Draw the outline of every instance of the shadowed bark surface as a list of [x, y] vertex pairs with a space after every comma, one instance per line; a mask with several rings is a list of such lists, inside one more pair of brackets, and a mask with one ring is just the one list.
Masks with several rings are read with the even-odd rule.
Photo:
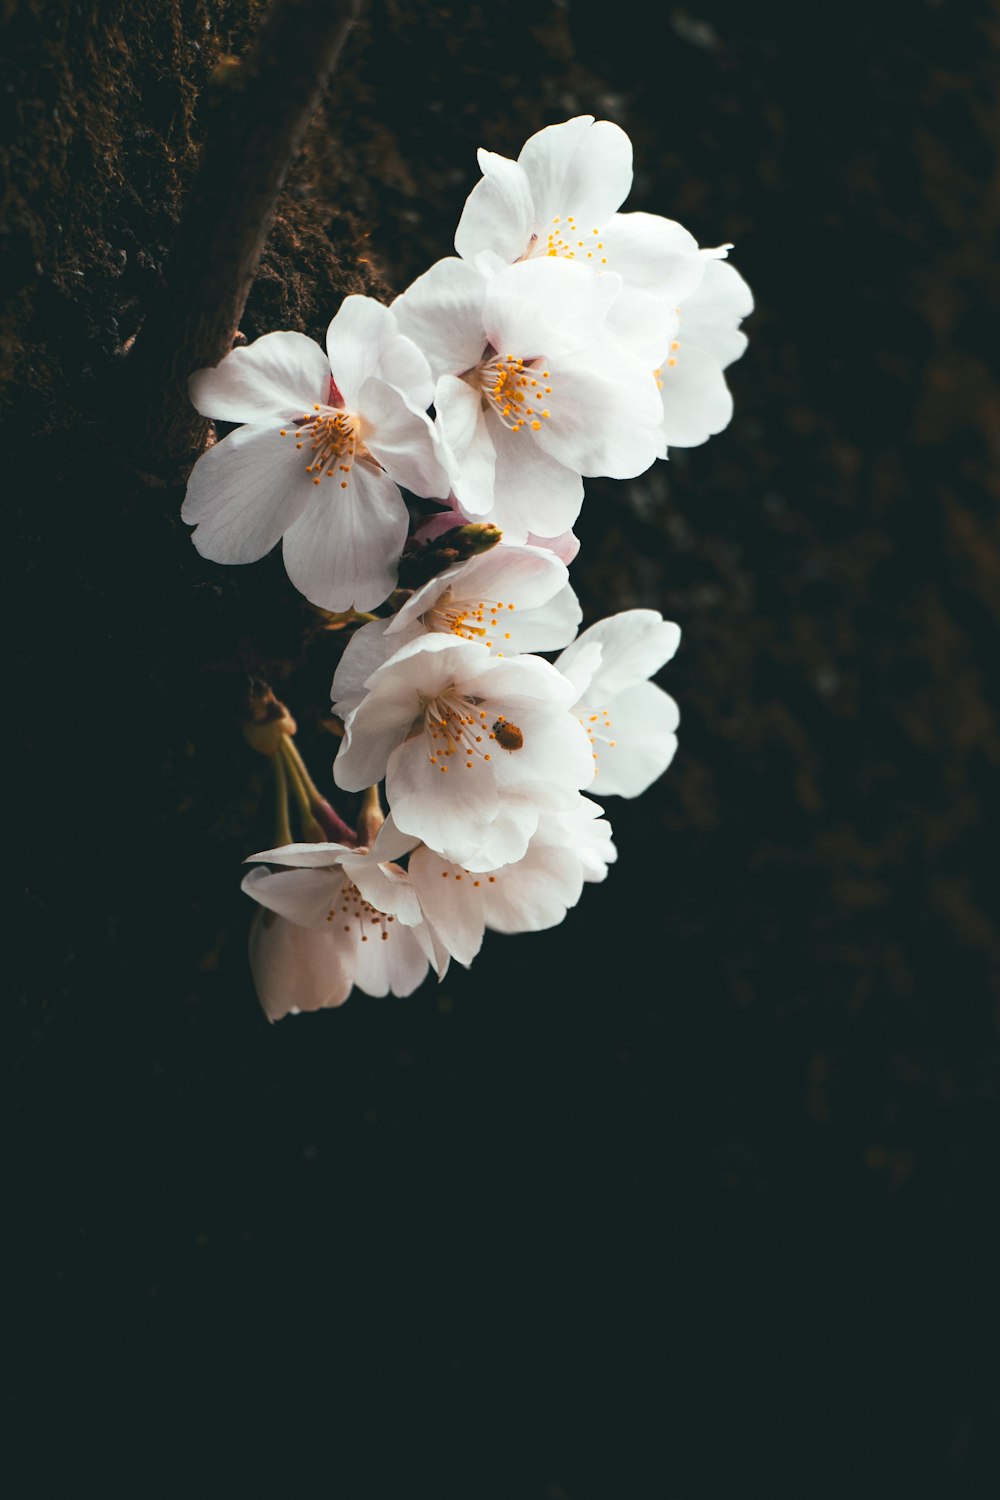
[[[218, 1387], [239, 1387], [252, 1425], [292, 1397], [306, 1476], [315, 1443], [346, 1494], [571, 1500], [587, 1497], [982, 1494], [995, 1411], [994, 1235], [1000, 1078], [994, 858], [998, 728], [997, 16], [991, 5], [845, 6], [828, 19], [713, 0], [612, 26], [607, 9], [541, 0], [529, 12], [371, 0], [292, 166], [240, 328], [246, 338], [289, 327], [319, 338], [346, 293], [391, 297], [450, 247], [480, 145], [513, 156], [535, 128], [584, 111], [619, 121], [632, 135], [638, 171], [630, 206], [679, 218], [706, 244], [728, 241], [758, 300], [747, 356], [729, 371], [737, 412], [727, 432], [627, 485], [589, 482], [573, 576], [586, 618], [645, 605], [681, 623], [682, 649], [660, 680], [682, 706], [681, 748], [669, 774], [638, 802], [609, 804], [620, 861], [556, 932], [488, 941], [475, 966], [405, 1000], [353, 997], [342, 1010], [267, 1027], [249, 982], [240, 860], [271, 842], [270, 780], [235, 725], [247, 673], [266, 675], [298, 719], [305, 758], [326, 787], [335, 744], [321, 727], [336, 651], [273, 557], [252, 568], [219, 568], [197, 557], [157, 452], [137, 453], [120, 394], [211, 119], [205, 86], [251, 45], [263, 8], [253, 3], [36, 3], [7, 3], [2, 29], [2, 367], [9, 564], [15, 571], [12, 713], [23, 747], [11, 783], [17, 903], [8, 1072], [29, 1371], [48, 1400], [27, 1402], [38, 1473], [67, 1460], [43, 1436], [53, 1408], [100, 1452], [108, 1405], [125, 1404], [102, 1469], [108, 1493], [229, 1494], [249, 1447], [213, 1429]], [[342, 1476], [358, 1415], [391, 1428], [406, 1460], [375, 1444], [357, 1487]], [[219, 1465], [185, 1477], [180, 1453], [208, 1434]], [[122, 1427], [140, 1438], [142, 1467], [120, 1470]], [[285, 1477], [265, 1493], [312, 1492]]]

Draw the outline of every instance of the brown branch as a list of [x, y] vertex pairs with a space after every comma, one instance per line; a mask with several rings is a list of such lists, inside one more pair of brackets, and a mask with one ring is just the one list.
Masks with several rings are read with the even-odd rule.
[[363, 0], [275, 0], [253, 48], [244, 60], [224, 62], [216, 72], [203, 156], [172, 245], [157, 300], [148, 313], [126, 365], [127, 399], [138, 415], [145, 468], [190, 462], [204, 444], [207, 423], [190, 407], [186, 380], [195, 369], [216, 364], [230, 350], [269, 231], [286, 174]]

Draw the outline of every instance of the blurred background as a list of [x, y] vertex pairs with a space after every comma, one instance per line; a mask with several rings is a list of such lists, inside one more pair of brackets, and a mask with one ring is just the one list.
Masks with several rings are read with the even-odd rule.
[[4, 10], [3, 403], [16, 615], [8, 639], [20, 757], [9, 781], [15, 905], [7, 1058], [13, 1303], [25, 1337], [13, 1364], [32, 1494], [63, 1493], [67, 1473], [92, 1475], [107, 1493], [398, 1496], [498, 1500], [991, 1495], [997, 1482], [996, 1275], [1000, 1076], [996, 840], [999, 529], [998, 10], [986, 0], [808, 7], [698, 0], [649, 12], [562, 0], [507, 7], [370, 0], [292, 172], [241, 328], [248, 339], [285, 326], [319, 336], [346, 292], [393, 296], [450, 248], [480, 145], [513, 157], [533, 130], [583, 112], [619, 122], [635, 144], [633, 207], [679, 219], [706, 245], [725, 241], [756, 296], [747, 355], [729, 371], [736, 415], [726, 432], [628, 484], [589, 482], [573, 576], [588, 622], [630, 606], [655, 607], [682, 626], [682, 649], [658, 680], [681, 705], [680, 752], [643, 799], [608, 803], [620, 860], [555, 932], [488, 940], [476, 964], [403, 1000], [354, 996], [343, 1009], [267, 1025], [249, 979], [240, 860], [271, 842], [270, 781], [236, 726], [246, 673], [264, 673], [299, 720], [305, 759], [325, 786], [335, 745], [321, 724], [337, 652], [274, 560], [228, 571], [198, 559], [177, 514], [183, 486], [132, 460], [116, 438], [114, 382], [149, 302], [207, 126], [198, 96], [219, 60], [249, 47], [262, 7], [204, 0], [33, 2]]

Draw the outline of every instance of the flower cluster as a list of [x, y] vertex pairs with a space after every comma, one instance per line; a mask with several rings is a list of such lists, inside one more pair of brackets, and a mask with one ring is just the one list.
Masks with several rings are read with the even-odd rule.
[[[703, 250], [680, 224], [651, 214], [618, 212], [632, 184], [632, 144], [619, 126], [584, 115], [534, 134], [515, 161], [480, 150], [481, 179], [469, 195], [454, 239], [457, 255], [438, 262], [386, 307], [367, 297], [348, 296], [328, 328], [325, 351], [299, 332], [271, 332], [190, 378], [191, 398], [201, 414], [236, 426], [195, 463], [182, 512], [200, 554], [219, 563], [252, 563], [281, 541], [288, 578], [317, 607], [335, 613], [346, 646], [332, 682], [333, 710], [344, 727], [333, 779], [345, 793], [364, 793], [356, 828], [343, 823], [310, 781], [281, 707], [257, 717], [255, 744], [273, 758], [279, 794], [279, 846], [255, 855], [242, 887], [259, 905], [249, 949], [258, 994], [269, 1017], [343, 1003], [354, 985], [371, 995], [411, 993], [429, 971], [474, 960], [487, 928], [510, 934], [555, 926], [617, 856], [598, 798], [638, 795], [668, 767], [676, 747], [677, 705], [651, 678], [675, 653], [680, 631], [653, 610], [631, 609], [584, 629], [567, 567], [579, 548], [573, 532], [587, 477], [634, 478], [675, 446], [696, 446], [727, 425], [733, 408], [723, 371], [746, 347], [739, 323], [753, 308], [748, 288], [720, 248]], [[304, 838], [294, 843], [286, 813], [290, 791], [298, 799]]]

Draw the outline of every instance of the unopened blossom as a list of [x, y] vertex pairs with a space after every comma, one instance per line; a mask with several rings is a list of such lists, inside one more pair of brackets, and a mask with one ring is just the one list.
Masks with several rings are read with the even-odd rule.
[[661, 386], [663, 417], [660, 429], [664, 456], [668, 448], [697, 446], [729, 424], [734, 404], [722, 371], [743, 354], [748, 341], [739, 324], [754, 309], [753, 297], [744, 279], [729, 262], [707, 257], [704, 263], [702, 280], [677, 308], [677, 326], [667, 354], [656, 373]]
[[499, 657], [484, 644], [435, 631], [407, 643], [368, 678], [366, 696], [346, 720], [345, 735], [333, 769], [336, 782], [345, 790], [360, 790], [385, 778], [386, 794], [397, 827], [452, 860], [489, 869], [523, 857], [544, 807], [573, 805], [576, 793], [593, 779], [593, 764], [587, 736], [569, 708], [576, 694], [573, 685], [549, 663], [535, 656]]
[[[410, 994], [425, 978], [430, 962], [443, 975], [448, 955], [427, 927], [407, 873], [394, 861], [413, 848], [415, 840], [401, 837], [391, 823], [386, 823], [369, 849], [319, 843], [291, 844], [249, 857], [257, 866], [246, 875], [241, 888], [265, 909], [256, 915], [250, 934], [250, 962], [261, 1005], [272, 1021], [286, 1014], [343, 1004], [354, 986], [373, 996]], [[261, 864], [278, 865], [276, 872], [258, 868]]]
[[368, 677], [404, 644], [428, 632], [446, 632], [462, 640], [479, 641], [500, 656], [560, 649], [574, 639], [582, 613], [565, 566], [550, 551], [532, 547], [498, 547], [449, 568], [415, 591], [391, 619], [373, 621], [360, 628], [349, 642], [333, 680], [332, 693], [335, 711], [343, 717], [360, 704]]
[[630, 798], [641, 794], [669, 765], [677, 749], [676, 731], [679, 720], [677, 705], [669, 695], [648, 679], [674, 655], [680, 640], [680, 629], [653, 610], [639, 609], [622, 612], [600, 621], [585, 631], [556, 659], [557, 669], [575, 685], [575, 710], [591, 744], [596, 769], [591, 795], [619, 794]]
[[524, 543], [529, 535], [557, 538], [572, 527], [583, 500], [582, 476], [632, 477], [643, 472], [657, 457], [662, 408], [650, 361], [632, 353], [607, 325], [608, 312], [622, 285], [618, 276], [595, 278], [568, 259], [542, 259], [511, 266], [488, 278], [459, 258], [439, 261], [392, 304], [400, 327], [425, 353], [435, 378], [434, 403], [454, 495], [466, 516], [496, 523], [511, 542]]
[[189, 382], [191, 401], [205, 417], [245, 424], [207, 450], [193, 467], [181, 517], [196, 526], [192, 539], [203, 556], [224, 564], [259, 560], [282, 538], [285, 567], [293, 583], [314, 603], [334, 611], [371, 608], [383, 601], [395, 585], [398, 561], [408, 530], [408, 514], [399, 484], [422, 496], [445, 496], [450, 488], [438, 461], [437, 440], [426, 413], [433, 392], [427, 362], [412, 342], [398, 331], [392, 311], [367, 297], [350, 296], [328, 327], [326, 352], [300, 332], [274, 332], [230, 353], [214, 368], [198, 371]]
[[[475, 519], [464, 514], [453, 494], [448, 497], [449, 508], [435, 513], [422, 522], [414, 534], [416, 541], [425, 544], [445, 536], [451, 530]], [[526, 538], [527, 545], [540, 547], [551, 552], [568, 567], [580, 551], [580, 540], [571, 529], [559, 535], [552, 537], [542, 537], [530, 532]], [[512, 545], [502, 533], [499, 545]]]
[[445, 859], [422, 845], [410, 856], [409, 874], [426, 919], [450, 954], [467, 966], [478, 953], [486, 929], [509, 934], [542, 930], [557, 925], [579, 900], [584, 882], [604, 880], [608, 865], [617, 858], [610, 827], [597, 805], [582, 795], [570, 810], [543, 812], [525, 855], [518, 861], [490, 871], [477, 871]]

